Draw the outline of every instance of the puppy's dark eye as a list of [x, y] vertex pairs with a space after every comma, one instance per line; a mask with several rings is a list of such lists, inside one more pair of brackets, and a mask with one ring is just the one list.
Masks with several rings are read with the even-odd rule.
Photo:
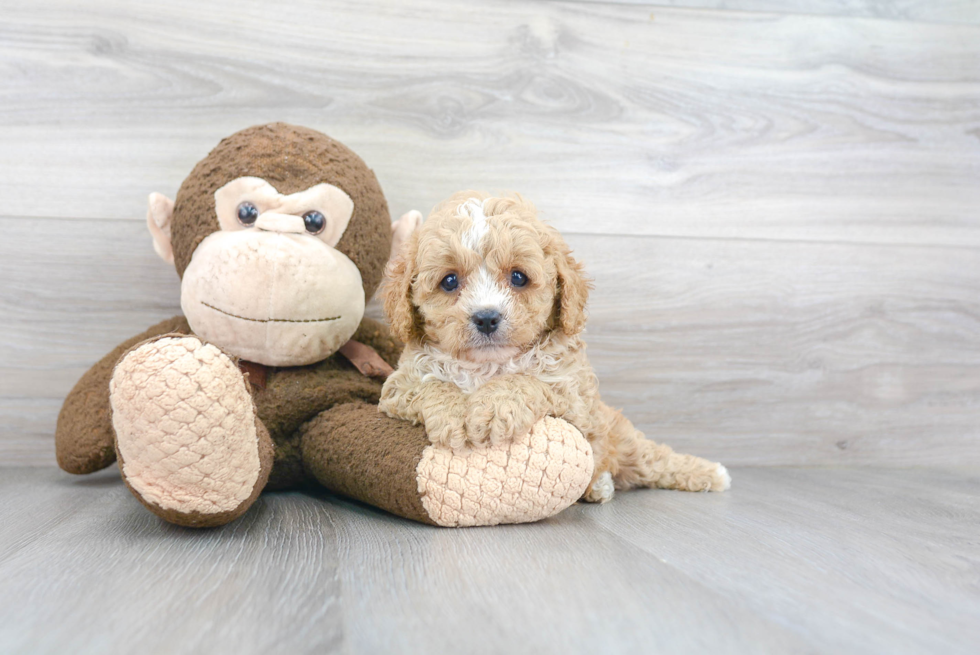
[[454, 272], [445, 276], [440, 283], [440, 287], [444, 290], [448, 292], [452, 292], [458, 287], [459, 283], [457, 275]]
[[313, 210], [306, 213], [303, 217], [306, 230], [310, 233], [315, 235], [321, 233], [324, 229], [326, 225], [326, 220], [323, 214], [318, 211]]
[[526, 285], [529, 280], [527, 276], [523, 272], [515, 270], [511, 274], [511, 284], [516, 287], [522, 287]]
[[258, 210], [254, 204], [246, 201], [239, 204], [237, 210], [237, 216], [240, 223], [247, 227], [251, 227], [256, 221], [259, 214]]

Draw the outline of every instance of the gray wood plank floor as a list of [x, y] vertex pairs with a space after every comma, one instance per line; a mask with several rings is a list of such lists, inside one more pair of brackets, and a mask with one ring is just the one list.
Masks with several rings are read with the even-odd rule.
[[735, 486], [729, 494], [689, 494], [648, 490], [621, 494], [607, 506], [578, 505], [540, 524], [486, 529], [446, 530], [412, 524], [323, 492], [266, 494], [244, 518], [219, 530], [193, 531], [170, 526], [146, 512], [122, 485], [115, 470], [77, 479], [51, 468], [0, 469], [0, 652], [9, 653], [259, 653], [526, 653], [712, 652], [717, 653], [975, 653], [980, 640], [980, 471], [959, 471], [816, 468], [744, 468], [733, 470]]

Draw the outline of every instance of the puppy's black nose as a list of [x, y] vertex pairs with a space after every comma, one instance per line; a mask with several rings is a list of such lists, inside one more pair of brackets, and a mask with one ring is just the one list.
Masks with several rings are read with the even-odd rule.
[[491, 310], [481, 310], [472, 315], [472, 320], [479, 331], [489, 336], [498, 329], [501, 319], [500, 313], [496, 310]]

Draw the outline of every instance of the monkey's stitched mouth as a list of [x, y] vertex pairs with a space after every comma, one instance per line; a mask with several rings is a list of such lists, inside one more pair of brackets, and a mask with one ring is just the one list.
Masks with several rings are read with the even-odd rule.
[[240, 316], [223, 310], [201, 300], [201, 304], [205, 306], [228, 316], [247, 321], [263, 323], [273, 322], [296, 323], [310, 323], [327, 322], [337, 320], [342, 317], [338, 316], [318, 319], [258, 319]]

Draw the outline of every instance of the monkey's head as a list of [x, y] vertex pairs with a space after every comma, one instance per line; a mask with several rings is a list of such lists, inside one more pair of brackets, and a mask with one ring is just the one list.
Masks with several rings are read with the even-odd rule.
[[314, 130], [280, 123], [247, 128], [222, 140], [191, 172], [179, 189], [175, 203], [159, 194], [151, 194], [147, 220], [159, 256], [174, 264], [181, 279], [181, 307], [194, 333], [242, 359], [273, 366], [314, 364], [335, 352], [353, 335], [363, 317], [365, 302], [377, 288], [391, 248], [391, 222], [385, 198], [372, 171], [347, 147]]

